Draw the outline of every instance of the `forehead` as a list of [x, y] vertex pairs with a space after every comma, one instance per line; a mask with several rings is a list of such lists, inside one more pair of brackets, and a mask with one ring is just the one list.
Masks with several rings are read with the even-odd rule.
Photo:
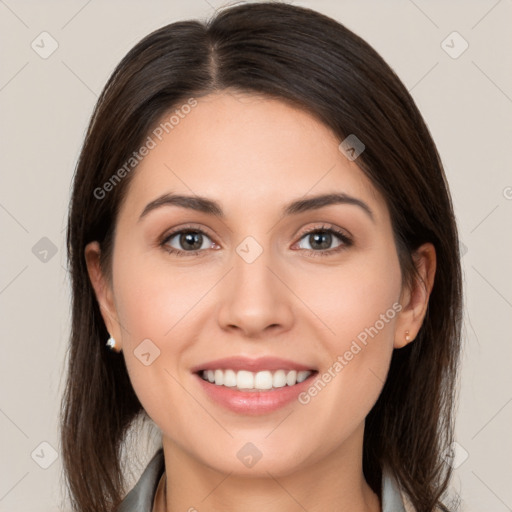
[[372, 203], [378, 217], [386, 210], [385, 202], [355, 162], [347, 159], [338, 147], [341, 142], [329, 128], [305, 111], [278, 100], [254, 94], [227, 92], [221, 92], [198, 98], [193, 108], [182, 108], [178, 105], [163, 116], [159, 124], [148, 134], [151, 140], [151, 148], [138, 165], [131, 180], [127, 195], [130, 211], [140, 213], [148, 202], [165, 193], [178, 193], [211, 197], [223, 205], [226, 213], [240, 207], [258, 214], [273, 208], [278, 211], [281, 205], [299, 197], [320, 193], [343, 192]]

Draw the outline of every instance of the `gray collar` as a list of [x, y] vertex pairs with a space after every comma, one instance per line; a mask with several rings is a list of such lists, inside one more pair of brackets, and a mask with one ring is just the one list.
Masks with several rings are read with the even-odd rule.
[[143, 472], [140, 478], [136, 484], [123, 500], [116, 512], [152, 512], [154, 498], [159, 481], [165, 469], [165, 463], [162, 447], [155, 454]]
[[[152, 512], [154, 498], [159, 481], [165, 469], [165, 463], [162, 447], [155, 454], [147, 466], [136, 484], [123, 500], [116, 512]], [[383, 471], [382, 482], [382, 512], [406, 512], [397, 482], [393, 475], [386, 467]]]
[[402, 497], [398, 484], [393, 474], [388, 467], [384, 467], [382, 473], [382, 494], [381, 498], [382, 504], [382, 512], [406, 512]]

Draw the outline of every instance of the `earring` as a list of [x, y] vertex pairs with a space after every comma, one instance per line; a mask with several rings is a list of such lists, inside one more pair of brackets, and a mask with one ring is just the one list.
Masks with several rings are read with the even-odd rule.
[[409, 342], [411, 339], [409, 333], [409, 331], [405, 331], [405, 338], [406, 342]]
[[121, 351], [121, 347], [117, 347], [115, 339], [111, 336], [110, 336], [106, 343], [107, 346], [111, 351], [119, 353]]

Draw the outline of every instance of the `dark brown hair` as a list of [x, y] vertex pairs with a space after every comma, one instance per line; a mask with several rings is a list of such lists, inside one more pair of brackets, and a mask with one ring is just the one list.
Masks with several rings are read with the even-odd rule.
[[354, 133], [367, 147], [356, 162], [387, 201], [404, 282], [410, 284], [416, 275], [413, 253], [422, 243], [431, 242], [437, 253], [437, 270], [426, 316], [416, 339], [406, 347], [394, 351], [389, 374], [380, 397], [366, 419], [362, 466], [371, 489], [379, 494], [383, 465], [389, 466], [419, 512], [431, 512], [447, 488], [451, 470], [441, 455], [453, 440], [453, 414], [460, 340], [462, 285], [457, 230], [447, 183], [435, 144], [411, 96], [391, 68], [366, 42], [336, 21], [310, 9], [276, 3], [256, 3], [227, 8], [207, 22], [185, 21], [170, 24], [146, 36], [124, 57], [108, 81], [96, 105], [76, 169], [68, 221], [67, 243], [72, 286], [72, 324], [66, 387], [62, 402], [61, 435], [63, 461], [73, 509], [82, 512], [109, 512], [116, 509], [126, 490], [121, 457], [128, 428], [144, 411], [132, 387], [123, 358], [106, 350], [105, 343], [108, 335], [88, 276], [84, 254], [86, 244], [97, 239], [102, 249], [102, 266], [108, 272], [117, 213], [133, 171], [113, 186], [104, 199], [94, 192], [111, 178], [140, 146], [162, 116], [192, 97], [199, 97], [214, 91], [231, 90], [259, 93], [298, 106], [324, 122], [340, 140]]

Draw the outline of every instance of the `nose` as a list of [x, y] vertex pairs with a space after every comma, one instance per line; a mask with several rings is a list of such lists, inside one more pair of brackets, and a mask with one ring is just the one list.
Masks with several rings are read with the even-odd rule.
[[292, 328], [293, 320], [293, 297], [284, 266], [279, 266], [276, 261], [271, 258], [269, 250], [262, 252], [256, 260], [250, 263], [235, 252], [232, 259], [233, 267], [224, 280], [222, 286], [220, 294], [220, 306], [218, 310], [218, 322], [223, 330], [237, 332], [240, 337], [262, 339], [272, 332], [273, 336]]

